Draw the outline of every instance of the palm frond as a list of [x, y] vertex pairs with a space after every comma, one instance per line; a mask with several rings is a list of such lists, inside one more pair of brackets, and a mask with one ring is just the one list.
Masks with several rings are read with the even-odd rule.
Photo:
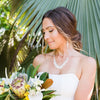
[[[77, 29], [82, 35], [83, 50], [84, 50], [88, 53], [85, 55], [93, 57], [98, 61], [99, 64], [97, 65], [100, 66], [100, 33], [100, 0], [28, 0], [26, 1], [22, 0], [24, 1], [20, 8], [18, 12], [18, 15], [16, 19], [17, 20], [19, 21], [19, 26], [23, 27], [24, 26], [28, 27], [28, 29], [24, 35], [22, 39], [23, 40], [28, 35], [26, 34], [30, 34], [29, 39], [28, 45], [32, 47], [33, 44], [35, 47], [37, 42], [39, 46], [40, 45], [42, 40], [40, 40], [44, 38], [41, 38], [41, 33], [39, 36], [39, 33], [41, 29], [41, 21], [42, 17], [47, 10], [53, 9], [59, 6], [63, 6], [68, 8], [74, 14], [75, 14], [77, 21]], [[96, 87], [98, 88], [97, 84]], [[97, 80], [96, 83], [98, 83]], [[14, 0], [16, 1], [18, 0]], [[84, 53], [83, 51], [82, 53]], [[40, 41], [37, 41], [38, 40]]]
[[[23, 27], [24, 25], [28, 26], [28, 30], [27, 31], [31, 30], [32, 37], [34, 33], [35, 35], [37, 31], [38, 32], [39, 32], [41, 28], [41, 20], [44, 13], [48, 10], [55, 8], [59, 6], [66, 6], [67, 4], [68, 9], [72, 11], [75, 15], [77, 20], [77, 29], [82, 35], [83, 48], [88, 54], [86, 55], [96, 58], [96, 55], [99, 61], [100, 61], [100, 54], [99, 56], [100, 47], [99, 42], [100, 44], [100, 33], [99, 35], [100, 27], [99, 29], [100, 23], [100, 12], [99, 14], [100, 6], [99, 8], [100, 3], [99, 0], [95, 1], [93, 0], [89, 1], [85, 0], [79, 1], [81, 0], [62, 0], [64, 1], [56, 0], [30, 0], [32, 1], [27, 0], [23, 5], [21, 10], [20, 8], [20, 12], [16, 19], [19, 19], [20, 24], [19, 25]], [[31, 46], [33, 43], [32, 41], [32, 43]], [[100, 66], [100, 62], [99, 63]]]

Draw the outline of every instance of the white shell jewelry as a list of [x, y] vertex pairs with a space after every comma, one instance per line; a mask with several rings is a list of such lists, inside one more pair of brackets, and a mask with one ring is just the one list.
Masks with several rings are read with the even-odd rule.
[[56, 68], [60, 69], [63, 68], [64, 65], [68, 62], [69, 58], [67, 57], [65, 61], [64, 61], [62, 65], [59, 66], [56, 62], [55, 57], [54, 55], [54, 62], [53, 62]]
[[[68, 62], [69, 58], [67, 57], [65, 61], [64, 61], [62, 65], [59, 66], [56, 62], [55, 57], [54, 55], [54, 61], [53, 62], [56, 68], [60, 69], [63, 68], [64, 65]], [[69, 44], [67, 41], [67, 49], [69, 45]]]

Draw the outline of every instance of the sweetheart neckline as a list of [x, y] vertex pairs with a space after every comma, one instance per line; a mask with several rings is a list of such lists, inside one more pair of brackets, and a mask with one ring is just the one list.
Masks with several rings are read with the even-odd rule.
[[[75, 75], [77, 74], [72, 73], [62, 74], [50, 74], [49, 72], [49, 75], [56, 76], [60, 76], [58, 77], [63, 76], [73, 75], [79, 82], [79, 78]], [[38, 72], [41, 73], [45, 73], [43, 72]]]

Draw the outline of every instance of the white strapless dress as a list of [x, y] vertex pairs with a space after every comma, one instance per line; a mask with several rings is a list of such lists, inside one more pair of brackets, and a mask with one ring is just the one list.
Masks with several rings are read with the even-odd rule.
[[[78, 77], [73, 73], [69, 73], [67, 74], [63, 74], [59, 75], [49, 74], [49, 78], [53, 80], [53, 83], [51, 87], [49, 87], [49, 89], [54, 90], [56, 90], [55, 94], [58, 94], [59, 96], [54, 97], [50, 100], [74, 100], [74, 95], [78, 85], [79, 81]], [[42, 74], [42, 72], [39, 72], [39, 74]]]

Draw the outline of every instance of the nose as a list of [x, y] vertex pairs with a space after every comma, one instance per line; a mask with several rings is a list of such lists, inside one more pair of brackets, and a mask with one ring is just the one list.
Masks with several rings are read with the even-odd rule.
[[49, 36], [49, 33], [45, 32], [44, 37], [45, 40], [48, 40]]

